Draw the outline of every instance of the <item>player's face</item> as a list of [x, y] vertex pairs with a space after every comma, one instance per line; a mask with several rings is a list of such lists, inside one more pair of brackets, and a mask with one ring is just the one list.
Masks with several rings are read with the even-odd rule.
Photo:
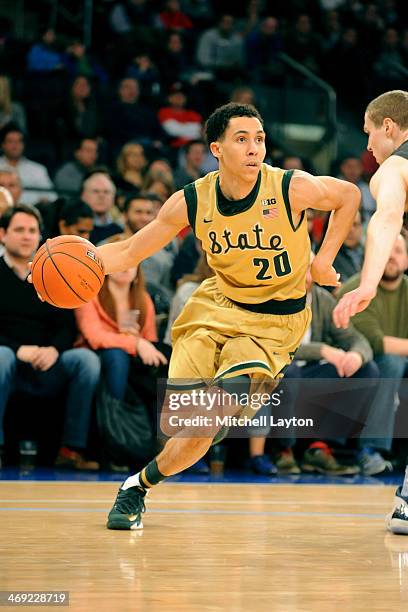
[[391, 139], [387, 137], [384, 125], [377, 128], [367, 114], [365, 114], [364, 129], [368, 137], [367, 149], [372, 152], [378, 164], [382, 163], [394, 152], [394, 145]]
[[245, 181], [253, 182], [258, 175], [262, 163], [266, 155], [265, 140], [265, 134], [262, 125], [258, 119], [254, 117], [234, 117], [230, 119], [229, 124], [221, 140], [217, 143], [215, 148], [216, 154], [220, 162], [220, 166], [225, 171], [232, 175], [236, 175]]
[[37, 219], [33, 216], [22, 212], [18, 212], [13, 216], [7, 229], [2, 231], [2, 241], [8, 253], [12, 256], [21, 259], [25, 259], [29, 260], [38, 247], [40, 239], [40, 232]]
[[126, 217], [126, 222], [130, 230], [135, 233], [144, 227], [154, 219], [155, 215], [153, 203], [149, 200], [144, 200], [140, 199], [138, 200], [133, 200], [130, 204]]

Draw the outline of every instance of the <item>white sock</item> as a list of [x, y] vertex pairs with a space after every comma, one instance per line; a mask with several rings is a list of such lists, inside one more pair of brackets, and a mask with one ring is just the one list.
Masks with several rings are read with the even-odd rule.
[[143, 488], [140, 482], [139, 475], [140, 477], [140, 472], [132, 476], [128, 477], [121, 487], [121, 489], [125, 490], [131, 487], [133, 487], [137, 486]]
[[408, 464], [406, 468], [404, 480], [402, 488], [402, 496], [407, 497], [408, 497]]

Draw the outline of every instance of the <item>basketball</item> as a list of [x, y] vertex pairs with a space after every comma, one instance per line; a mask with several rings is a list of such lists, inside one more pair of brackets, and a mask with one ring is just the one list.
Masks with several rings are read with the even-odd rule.
[[93, 299], [98, 293], [104, 281], [104, 268], [103, 263], [97, 253], [95, 246], [86, 239], [72, 235], [64, 235], [52, 239], [48, 239], [37, 252], [32, 263], [32, 282], [38, 294], [51, 305], [61, 308], [76, 308]]

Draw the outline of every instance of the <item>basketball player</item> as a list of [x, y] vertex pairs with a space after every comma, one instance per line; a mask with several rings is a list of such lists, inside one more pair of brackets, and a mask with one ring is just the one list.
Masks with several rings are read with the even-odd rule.
[[[377, 203], [377, 208], [368, 225], [365, 257], [359, 287], [342, 296], [333, 313], [334, 322], [339, 327], [347, 327], [351, 317], [365, 309], [376, 294], [377, 287], [381, 279], [395, 241], [401, 230], [404, 212], [408, 211], [408, 91], [394, 90], [383, 94], [373, 100], [368, 106], [365, 113], [364, 130], [368, 135], [368, 148], [373, 154], [380, 166], [370, 181], [370, 190]], [[407, 465], [403, 486], [397, 489], [393, 511], [387, 517], [387, 527], [391, 532], [408, 535], [408, 467]]]
[[[360, 201], [359, 190], [350, 183], [329, 177], [315, 177], [301, 171], [285, 171], [265, 164], [265, 135], [262, 118], [253, 106], [231, 103], [217, 109], [206, 122], [206, 135], [212, 153], [219, 161], [219, 172], [210, 173], [172, 195], [160, 210], [157, 218], [127, 241], [101, 246], [99, 252], [104, 261], [107, 274], [135, 266], [163, 247], [189, 224], [201, 242], [215, 276], [204, 281], [188, 301], [173, 327], [173, 352], [169, 368], [169, 391], [180, 390], [176, 379], [183, 379], [183, 391], [206, 388], [205, 380], [227, 392], [248, 385], [258, 377], [278, 379], [289, 364], [310, 322], [310, 309], [306, 304], [305, 277], [311, 256], [305, 210], [309, 208], [334, 212], [324, 242], [312, 265], [313, 280], [322, 285], [339, 286], [338, 278], [332, 263], [349, 230]], [[141, 529], [145, 495], [151, 487], [196, 463], [211, 446], [215, 434], [218, 442], [221, 431], [197, 437], [193, 431], [189, 437], [174, 436], [168, 441], [160, 454], [138, 473], [128, 478], [121, 486], [106, 525], [112, 529]]]

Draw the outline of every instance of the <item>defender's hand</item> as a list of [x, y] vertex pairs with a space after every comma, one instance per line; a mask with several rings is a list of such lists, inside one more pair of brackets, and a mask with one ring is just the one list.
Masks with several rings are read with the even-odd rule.
[[[32, 284], [32, 276], [31, 272], [30, 273], [27, 278], [27, 281]], [[40, 301], [44, 302], [45, 301], [43, 297], [37, 292], [37, 295], [40, 300]], [[29, 262], [29, 266], [30, 270], [31, 271], [32, 263], [33, 262]]]
[[329, 286], [338, 287], [342, 284], [339, 282], [340, 274], [336, 273], [336, 271], [332, 265], [328, 265], [322, 260], [320, 260], [318, 254], [314, 259], [311, 265], [311, 275], [314, 282], [320, 285], [325, 286]]
[[333, 321], [337, 328], [347, 328], [352, 317], [359, 312], [363, 311], [368, 306], [370, 302], [375, 296], [377, 292], [360, 286], [356, 289], [345, 294], [339, 301], [333, 311]]

